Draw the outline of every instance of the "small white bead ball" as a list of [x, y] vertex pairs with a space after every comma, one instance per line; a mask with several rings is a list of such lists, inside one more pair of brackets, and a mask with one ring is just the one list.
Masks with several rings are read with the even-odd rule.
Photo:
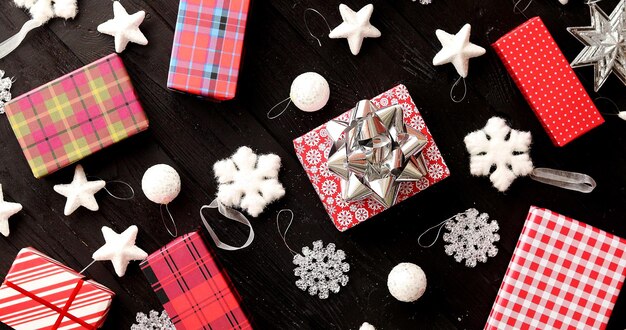
[[307, 72], [296, 77], [292, 83], [290, 93], [290, 98], [294, 105], [301, 110], [307, 112], [311, 112], [318, 111], [326, 105], [329, 99], [330, 93], [329, 85], [325, 78], [319, 74], [314, 72]]
[[364, 322], [359, 329], [360, 330], [376, 330], [375, 327], [367, 322]]
[[387, 283], [389, 291], [393, 297], [402, 302], [412, 302], [417, 300], [424, 294], [427, 284], [426, 275], [420, 267], [412, 263], [400, 263], [393, 268], [389, 274]]
[[181, 188], [181, 182], [180, 177], [176, 170], [170, 166], [165, 164], [159, 164], [151, 167], [146, 171], [142, 179], [142, 189], [147, 198], [153, 202], [160, 204], [168, 204], [176, 198], [180, 192]]

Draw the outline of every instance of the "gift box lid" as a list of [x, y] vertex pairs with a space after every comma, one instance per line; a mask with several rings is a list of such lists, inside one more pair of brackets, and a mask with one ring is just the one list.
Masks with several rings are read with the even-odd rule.
[[626, 275], [626, 240], [589, 225], [548, 210], [532, 206], [530, 210], [512, 257], [484, 329], [605, 329]]
[[129, 77], [120, 57], [115, 54], [111, 54], [14, 99], [5, 106], [7, 117], [23, 152], [35, 177], [39, 178], [54, 172], [87, 156], [148, 128], [148, 120], [138, 100]]
[[592, 129], [602, 124], [604, 120], [543, 22], [540, 17], [534, 17], [506, 34], [495, 42], [492, 46], [504, 64], [509, 73], [555, 145], [563, 146]]
[[252, 329], [249, 319], [244, 313], [240, 304], [240, 298], [225, 270], [219, 264], [213, 253], [205, 243], [200, 232], [189, 233], [177, 238], [149, 256], [141, 262], [140, 266], [170, 318], [178, 330], [211, 329]]
[[240, 66], [242, 55], [245, 30], [249, 5], [249, 0], [181, 0], [175, 32], [167, 84], [168, 88], [179, 91], [219, 100], [228, 100], [235, 97]]
[[93, 329], [100, 327], [105, 319], [115, 293], [99, 283], [89, 280], [84, 280], [84, 276], [55, 260], [32, 248], [23, 248], [18, 254], [0, 288], [0, 321], [16, 329], [43, 329], [74, 328], [78, 327]]
[[[333, 143], [326, 127], [328, 122], [293, 140], [296, 154], [322, 203], [334, 224], [338, 230], [344, 231], [355, 226], [385, 210], [381, 204], [370, 197], [360, 200], [349, 202], [344, 201], [341, 197], [340, 185], [341, 181], [340, 177], [330, 172], [328, 165], [329, 154]], [[404, 123], [425, 135], [428, 141], [422, 152], [425, 160], [428, 174], [416, 182], [404, 182], [400, 183], [397, 201], [394, 205], [399, 203], [415, 195], [449, 176], [450, 172], [430, 132], [410, 95], [405, 85], [399, 85], [371, 99], [372, 103], [380, 108], [396, 104], [402, 105]], [[350, 109], [333, 120], [349, 121]]]

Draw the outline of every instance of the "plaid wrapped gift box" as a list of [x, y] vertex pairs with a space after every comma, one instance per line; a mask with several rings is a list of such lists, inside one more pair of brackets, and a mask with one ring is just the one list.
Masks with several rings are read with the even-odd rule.
[[93, 281], [84, 280], [84, 276], [67, 267], [32, 248], [24, 248], [18, 254], [0, 288], [0, 322], [17, 329], [95, 329], [100, 327], [106, 319], [114, 294], [111, 290]]
[[137, 98], [129, 77], [120, 57], [112, 54], [38, 88], [15, 99], [5, 106], [7, 117], [35, 177], [39, 178], [54, 172], [87, 156], [148, 128], [148, 120]]
[[605, 329], [626, 275], [626, 240], [583, 223], [553, 212], [532, 206], [531, 208], [487, 322], [484, 329]]
[[178, 330], [213, 329], [252, 329], [251, 324], [241, 308], [240, 299], [228, 276], [203, 240], [200, 232], [192, 232], [174, 240], [151, 255], [141, 263], [142, 270], [175, 326]]
[[180, 0], [178, 15], [170, 64], [167, 87], [171, 89], [220, 100], [228, 100], [234, 98], [236, 91], [243, 46], [244, 36], [249, 4], [249, 0]]
[[[341, 178], [331, 173], [328, 167], [328, 157], [333, 143], [326, 129], [325, 123], [293, 141], [296, 154], [328, 214], [338, 230], [344, 231], [384, 211], [383, 206], [371, 197], [361, 200], [346, 203], [341, 197], [340, 184]], [[402, 106], [405, 123], [426, 135], [428, 142], [422, 152], [427, 163], [428, 174], [416, 182], [402, 182], [399, 187], [397, 204], [415, 195], [449, 176], [450, 172], [431, 134], [405, 86], [399, 85], [370, 100], [379, 108], [397, 104]], [[350, 109], [341, 115], [334, 120], [348, 121]]]

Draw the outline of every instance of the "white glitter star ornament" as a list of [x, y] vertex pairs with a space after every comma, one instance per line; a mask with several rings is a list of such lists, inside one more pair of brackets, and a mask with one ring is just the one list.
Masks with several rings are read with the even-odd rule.
[[591, 26], [585, 27], [571, 27], [567, 30], [582, 43], [586, 46], [584, 48], [571, 64], [573, 68], [594, 65], [594, 91], [597, 92], [606, 81], [612, 72], [626, 85], [626, 1], [622, 0], [617, 5], [609, 17], [596, 3], [598, 1], [590, 1], [588, 4], [590, 9], [591, 19]]
[[10, 233], [9, 225], [8, 221], [11, 216], [17, 213], [22, 210], [22, 205], [18, 203], [6, 202], [4, 199], [2, 188], [2, 185], [0, 185], [0, 233], [6, 237], [8, 237]]
[[54, 186], [54, 190], [67, 198], [66, 204], [64, 209], [64, 213], [67, 217], [70, 215], [81, 206], [82, 206], [92, 211], [97, 211], [99, 207], [94, 195], [106, 186], [106, 182], [102, 180], [90, 181], [87, 180], [83, 167], [80, 165], [76, 165], [73, 181], [69, 184], [60, 184]]
[[377, 38], [381, 36], [381, 32], [369, 22], [374, 8], [372, 4], [366, 5], [357, 12], [355, 12], [345, 4], [340, 4], [339, 9], [343, 22], [329, 33], [329, 38], [333, 39], [346, 38], [349, 44], [350, 49], [353, 55], [357, 55], [361, 48], [364, 38]]
[[96, 251], [93, 253], [92, 258], [97, 261], [102, 261], [107, 260], [111, 261], [115, 270], [116, 274], [120, 277], [124, 276], [129, 262], [135, 260], [143, 260], [149, 255], [144, 251], [136, 246], [135, 243], [138, 232], [138, 226], [132, 225], [120, 234], [118, 234], [108, 227], [104, 226], [102, 228], [102, 233], [106, 243]]
[[456, 35], [452, 35], [442, 30], [438, 29], [436, 31], [436, 35], [440, 42], [443, 48], [437, 53], [433, 59], [433, 65], [437, 66], [449, 63], [453, 64], [458, 74], [463, 78], [467, 78], [469, 67], [469, 59], [485, 54], [485, 49], [472, 43], [469, 41], [470, 37], [471, 28], [470, 24], [465, 24]]
[[147, 45], [148, 41], [139, 28], [145, 17], [145, 11], [140, 11], [131, 15], [130, 16], [119, 1], [114, 1], [113, 4], [114, 18], [107, 21], [99, 25], [96, 29], [101, 33], [107, 34], [115, 37], [115, 49], [117, 53], [123, 52], [129, 42], [136, 43], [140, 45]]
[[297, 287], [313, 296], [316, 295], [321, 299], [327, 299], [330, 292], [339, 293], [341, 286], [346, 286], [349, 280], [348, 275], [344, 274], [350, 270], [349, 264], [345, 261], [346, 255], [343, 250], [336, 250], [335, 244], [331, 243], [324, 247], [322, 240], [313, 242], [313, 250], [306, 246], [302, 248], [302, 253], [294, 255], [293, 262], [297, 267], [294, 270], [294, 275], [300, 277], [296, 282]]
[[[474, 207], [462, 212], [428, 229], [418, 237], [418, 244], [422, 247], [427, 248], [433, 246], [436, 242], [442, 229], [445, 228], [448, 232], [444, 233], [443, 238], [444, 242], [448, 243], [444, 248], [446, 254], [453, 257], [459, 263], [465, 260], [465, 266], [472, 268], [476, 266], [478, 262], [485, 263], [489, 257], [496, 257], [498, 250], [494, 243], [499, 241], [500, 237], [498, 233], [499, 226], [496, 220], [489, 221], [489, 215], [486, 213], [479, 213]], [[425, 246], [421, 242], [421, 238], [430, 231], [438, 228], [437, 238], [430, 244]]]

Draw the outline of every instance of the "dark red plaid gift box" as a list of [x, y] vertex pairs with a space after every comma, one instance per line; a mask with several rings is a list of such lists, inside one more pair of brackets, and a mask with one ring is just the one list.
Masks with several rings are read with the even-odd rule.
[[249, 0], [180, 0], [178, 16], [175, 32], [167, 85], [171, 89], [220, 100], [228, 100], [234, 98], [236, 91], [240, 65], [242, 54], [245, 29], [249, 4]]
[[[344, 201], [341, 197], [340, 184], [341, 179], [330, 171], [328, 167], [328, 158], [333, 142], [326, 128], [327, 124], [323, 124], [293, 141], [296, 154], [321, 201], [331, 219], [338, 230], [345, 231], [386, 210], [383, 206], [371, 197], [365, 199], [349, 202]], [[402, 105], [404, 122], [408, 125], [416, 129], [426, 136], [428, 141], [422, 152], [425, 158], [428, 174], [416, 182], [400, 182], [397, 204], [415, 195], [449, 176], [450, 172], [430, 132], [410, 95], [405, 85], [399, 85], [370, 100], [378, 107], [385, 107], [396, 104]], [[333, 120], [349, 121], [350, 109]]]
[[485, 329], [605, 329], [626, 275], [626, 240], [589, 225], [542, 208], [532, 206], [530, 210], [511, 260], [487, 322]]
[[16, 98], [5, 106], [7, 117], [35, 177], [39, 178], [54, 172], [87, 156], [148, 128], [148, 120], [138, 100], [129, 77], [120, 57], [115, 54], [111, 54], [21, 96]]
[[200, 232], [192, 232], [174, 240], [151, 255], [141, 263], [142, 270], [175, 326], [178, 330], [211, 329], [252, 329], [250, 322], [242, 310], [240, 304], [240, 298], [224, 269], [220, 266], [213, 253], [204, 242]]
[[90, 280], [84, 280], [84, 276], [32, 248], [23, 248], [18, 254], [0, 288], [0, 322], [10, 326], [15, 329], [31, 330], [36, 329], [95, 329], [101, 326], [105, 320], [114, 296], [113, 292], [100, 284]]
[[534, 17], [505, 35], [495, 42], [492, 46], [501, 59], [509, 73], [555, 145], [563, 146], [604, 122], [602, 117], [544, 24], [539, 17]]

